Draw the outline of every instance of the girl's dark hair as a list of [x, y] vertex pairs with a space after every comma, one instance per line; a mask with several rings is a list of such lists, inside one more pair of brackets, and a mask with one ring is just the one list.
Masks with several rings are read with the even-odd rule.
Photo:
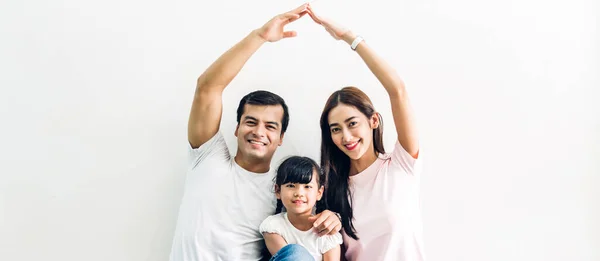
[[[316, 171], [318, 178], [317, 183], [319, 187], [323, 186], [324, 179], [323, 178], [323, 173], [315, 161], [308, 157], [296, 156], [292, 156], [283, 161], [277, 169], [277, 174], [275, 178], [276, 192], [280, 191], [281, 186], [288, 183], [294, 183], [307, 184], [311, 182], [313, 177], [313, 172]], [[283, 202], [279, 199], [277, 201], [276, 214], [280, 213], [283, 207]]]
[[325, 188], [324, 199], [317, 204], [317, 211], [322, 211], [326, 209], [337, 213], [341, 215], [343, 228], [347, 235], [357, 240], [359, 240], [352, 222], [353, 218], [352, 202], [349, 185], [350, 158], [334, 144], [331, 136], [328, 117], [331, 110], [340, 104], [352, 106], [357, 109], [368, 118], [376, 114], [379, 119], [379, 127], [373, 130], [373, 144], [375, 153], [383, 154], [385, 152], [383, 144], [383, 122], [381, 116], [376, 112], [372, 103], [368, 96], [358, 88], [354, 87], [345, 87], [335, 92], [328, 98], [321, 115], [320, 124], [322, 140], [321, 147], [321, 164], [325, 177]]

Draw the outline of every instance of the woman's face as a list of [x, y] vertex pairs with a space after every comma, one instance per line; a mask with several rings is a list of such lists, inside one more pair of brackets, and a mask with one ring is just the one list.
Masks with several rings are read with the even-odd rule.
[[328, 119], [329, 128], [332, 139], [335, 145], [342, 151], [352, 159], [356, 160], [362, 157], [369, 149], [373, 147], [372, 143], [373, 137], [373, 129], [377, 128], [379, 123], [375, 113], [370, 119], [366, 116], [355, 107], [340, 103], [329, 112]]

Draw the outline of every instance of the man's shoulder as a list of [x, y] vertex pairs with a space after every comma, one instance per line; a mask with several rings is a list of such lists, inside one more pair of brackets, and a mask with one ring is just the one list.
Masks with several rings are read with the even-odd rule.
[[217, 164], [230, 165], [232, 159], [231, 154], [228, 148], [224, 138], [221, 132], [219, 132], [213, 136], [213, 137], [203, 144], [196, 148], [189, 147], [190, 151], [190, 155], [193, 162], [193, 168], [203, 165], [207, 163], [211, 165]]

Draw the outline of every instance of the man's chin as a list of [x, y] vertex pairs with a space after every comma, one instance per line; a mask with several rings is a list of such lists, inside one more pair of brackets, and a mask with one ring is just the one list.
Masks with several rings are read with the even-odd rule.
[[261, 152], [254, 150], [249, 150], [246, 152], [246, 156], [249, 158], [256, 160], [267, 160], [267, 154], [263, 152]]

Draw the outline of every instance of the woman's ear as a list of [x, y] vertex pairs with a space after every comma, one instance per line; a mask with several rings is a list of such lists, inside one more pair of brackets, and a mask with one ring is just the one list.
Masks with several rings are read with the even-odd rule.
[[377, 112], [376, 112], [371, 116], [369, 121], [372, 129], [377, 129], [379, 127], [381, 115]]

